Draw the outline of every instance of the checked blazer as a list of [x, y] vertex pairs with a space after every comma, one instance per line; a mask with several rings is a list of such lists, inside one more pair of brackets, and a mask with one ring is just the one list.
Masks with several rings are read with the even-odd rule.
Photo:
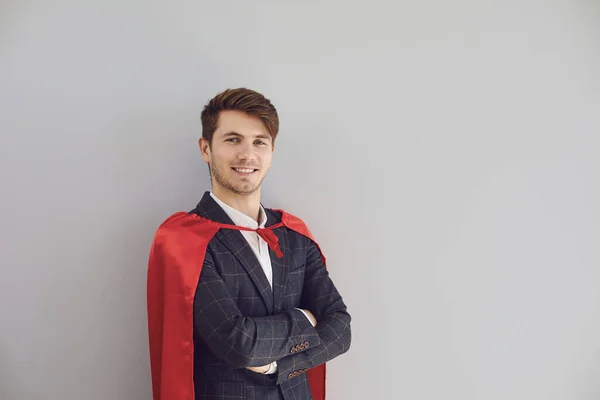
[[[197, 399], [312, 400], [305, 371], [322, 364], [348, 351], [351, 341], [350, 315], [323, 262], [318, 246], [308, 238], [285, 227], [273, 229], [278, 238], [283, 257], [279, 258], [269, 249], [273, 272], [273, 290], [270, 285], [257, 258], [240, 231], [231, 229], [220, 229], [208, 244], [204, 261], [194, 300], [194, 386]], [[196, 207], [190, 212], [220, 223], [234, 223], [207, 191]], [[265, 365], [277, 360], [278, 368], [276, 373], [267, 375], [254, 372], [245, 368]], [[281, 222], [281, 213], [265, 208], [268, 226]], [[297, 308], [310, 309], [318, 322], [314, 328], [305, 315]]]

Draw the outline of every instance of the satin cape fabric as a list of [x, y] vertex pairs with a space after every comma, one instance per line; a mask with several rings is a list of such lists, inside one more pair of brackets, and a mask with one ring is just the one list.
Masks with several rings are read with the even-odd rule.
[[[166, 219], [157, 230], [151, 247], [148, 265], [147, 286], [147, 302], [150, 360], [153, 396], [153, 400], [194, 400], [193, 365], [194, 361], [193, 320], [193, 302], [208, 243], [221, 228], [241, 230], [252, 230], [248, 228], [233, 225], [218, 223], [191, 213], [177, 212]], [[310, 231], [302, 220], [281, 210], [274, 210], [282, 214], [281, 222], [256, 231], [279, 257], [283, 256], [271, 229], [286, 227], [308, 237], [316, 243]], [[324, 400], [326, 388], [326, 363], [306, 371], [312, 395], [314, 400]], [[324, 265], [325, 258], [321, 250]]]

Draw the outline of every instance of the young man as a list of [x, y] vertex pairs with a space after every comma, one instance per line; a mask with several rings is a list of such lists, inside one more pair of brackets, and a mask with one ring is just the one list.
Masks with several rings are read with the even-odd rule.
[[239, 399], [278, 400], [325, 399], [325, 363], [347, 351], [351, 343], [350, 315], [326, 268], [325, 259], [317, 243], [303, 221], [285, 211], [264, 208], [260, 200], [262, 182], [270, 167], [279, 125], [276, 109], [262, 94], [242, 88], [222, 92], [208, 102], [201, 115], [203, 133], [199, 141], [200, 152], [210, 171], [212, 190], [205, 193], [194, 210], [171, 215], [158, 229], [151, 249], [148, 274], [148, 312], [153, 391], [155, 400]]

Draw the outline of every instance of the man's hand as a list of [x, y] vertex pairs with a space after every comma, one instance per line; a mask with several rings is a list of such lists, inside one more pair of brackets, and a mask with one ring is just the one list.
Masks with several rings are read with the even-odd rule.
[[265, 374], [270, 368], [271, 364], [267, 364], [267, 365], [256, 367], [248, 367], [246, 368], [256, 373]]
[[307, 315], [313, 326], [314, 328], [317, 324], [317, 321], [313, 314], [309, 310], [305, 309], [302, 309], [303, 312]]

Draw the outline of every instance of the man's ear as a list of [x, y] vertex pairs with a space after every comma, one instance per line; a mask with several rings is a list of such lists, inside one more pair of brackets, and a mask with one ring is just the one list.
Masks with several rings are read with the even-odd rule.
[[198, 145], [203, 159], [206, 163], [210, 161], [210, 144], [208, 140], [202, 137], [200, 137], [198, 141]]

